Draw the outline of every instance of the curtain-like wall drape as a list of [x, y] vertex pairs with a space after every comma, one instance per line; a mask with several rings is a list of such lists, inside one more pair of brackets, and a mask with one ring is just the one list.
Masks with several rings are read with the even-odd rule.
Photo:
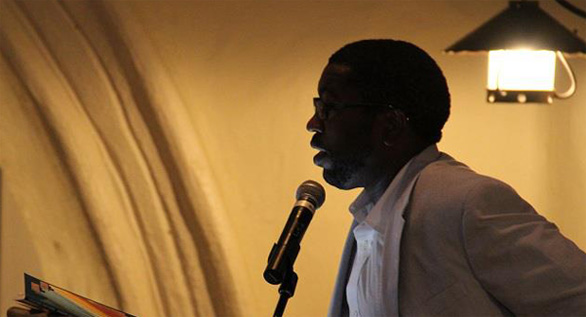
[[141, 316], [234, 316], [246, 313], [246, 292], [238, 292], [236, 286], [245, 283], [237, 265], [239, 256], [202, 146], [170, 77], [132, 13], [115, 2], [77, 1], [3, 1], [0, 13], [0, 69], [2, 76], [0, 87], [0, 129], [1, 134], [0, 163], [3, 173], [3, 186], [23, 217], [34, 242], [29, 248], [37, 254], [44, 276], [38, 276], [77, 292]]

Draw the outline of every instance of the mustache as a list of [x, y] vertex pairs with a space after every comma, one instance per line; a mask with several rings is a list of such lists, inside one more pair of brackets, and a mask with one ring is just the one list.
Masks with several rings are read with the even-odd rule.
[[324, 145], [322, 140], [321, 138], [321, 134], [315, 133], [317, 134], [314, 134], [310, 142], [311, 147], [315, 149], [325, 151]]

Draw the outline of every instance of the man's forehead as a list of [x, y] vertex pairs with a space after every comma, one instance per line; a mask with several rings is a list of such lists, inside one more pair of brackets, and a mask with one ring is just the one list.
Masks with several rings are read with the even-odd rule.
[[320, 79], [318, 87], [318, 92], [321, 94], [326, 91], [338, 89], [345, 85], [348, 79], [348, 75], [350, 72], [350, 67], [345, 65], [337, 64], [328, 64], [325, 68]]

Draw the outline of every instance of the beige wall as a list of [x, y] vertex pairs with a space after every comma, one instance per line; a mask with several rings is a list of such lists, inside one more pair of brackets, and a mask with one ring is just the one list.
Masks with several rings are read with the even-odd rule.
[[[176, 84], [202, 140], [244, 256], [241, 273], [247, 276], [250, 285], [241, 285], [241, 292], [251, 292], [257, 316], [271, 314], [277, 299], [277, 290], [263, 281], [262, 274], [271, 245], [278, 237], [294, 200], [293, 195], [297, 186], [307, 178], [322, 182], [320, 169], [312, 165], [313, 150], [308, 145], [311, 135], [305, 131], [305, 124], [312, 112], [311, 98], [316, 94], [316, 86], [321, 70], [330, 54], [345, 43], [358, 39], [392, 37], [414, 42], [429, 52], [443, 68], [452, 92], [452, 115], [445, 129], [445, 136], [439, 147], [480, 172], [499, 178], [510, 184], [540, 212], [558, 225], [564, 234], [586, 250], [586, 199], [584, 195], [586, 187], [586, 86], [579, 86], [575, 96], [565, 101], [555, 101], [553, 105], [485, 104], [486, 56], [445, 56], [440, 51], [507, 6], [507, 1], [422, 1], [346, 2], [320, 1], [248, 2], [175, 1], [171, 2], [126, 2], [138, 15]], [[289, 302], [287, 316], [325, 316], [342, 246], [350, 220], [346, 207], [359, 192], [342, 192], [326, 185], [327, 198], [307, 233], [296, 266], [300, 279], [295, 297]], [[586, 25], [551, 1], [544, 1], [542, 7], [570, 28], [577, 28], [584, 39]], [[586, 59], [571, 59], [579, 82], [586, 82]], [[3, 228], [14, 218], [3, 217]], [[3, 269], [10, 265], [3, 256]]]

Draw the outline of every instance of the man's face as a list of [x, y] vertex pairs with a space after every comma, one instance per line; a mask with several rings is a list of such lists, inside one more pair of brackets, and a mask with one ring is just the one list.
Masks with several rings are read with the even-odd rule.
[[[365, 186], [367, 172], [371, 163], [371, 157], [374, 151], [373, 136], [373, 114], [361, 107], [351, 107], [353, 108], [336, 109], [329, 111], [327, 118], [320, 118], [315, 113], [307, 124], [307, 130], [315, 133], [311, 141], [311, 146], [320, 151], [314, 158], [314, 164], [323, 168], [324, 179], [330, 184], [341, 189], [348, 189]], [[363, 99], [354, 85], [347, 80], [350, 69], [346, 66], [335, 64], [329, 64], [324, 70], [319, 82], [318, 91], [320, 98], [326, 105], [331, 103], [354, 104], [364, 103]]]

